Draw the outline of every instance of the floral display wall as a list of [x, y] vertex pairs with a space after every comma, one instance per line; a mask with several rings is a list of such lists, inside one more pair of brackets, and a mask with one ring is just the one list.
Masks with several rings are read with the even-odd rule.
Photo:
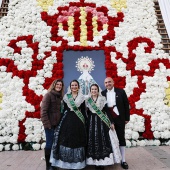
[[135, 146], [156, 145], [170, 145], [170, 96], [170, 56], [162, 51], [161, 37], [157, 30], [157, 19], [155, 13], [153, 0], [135, 0], [31, 0], [14, 0], [9, 2], [9, 8], [8, 15], [4, 17], [0, 20], [0, 151], [5, 150], [15, 150], [24, 149], [28, 144], [34, 150], [43, 149], [45, 140], [44, 131], [40, 118], [40, 103], [49, 86], [54, 79], [64, 77], [63, 66], [63, 53], [65, 50], [82, 51], [103, 50], [105, 55], [105, 62], [106, 76], [113, 77], [116, 87], [124, 88], [129, 98], [130, 106], [131, 120], [126, 126], [126, 133], [127, 147]]

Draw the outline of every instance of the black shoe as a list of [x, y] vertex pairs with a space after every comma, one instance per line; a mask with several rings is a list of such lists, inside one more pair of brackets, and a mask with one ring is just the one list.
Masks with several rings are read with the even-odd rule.
[[122, 162], [121, 165], [122, 168], [124, 169], [128, 169], [128, 164], [126, 162]]

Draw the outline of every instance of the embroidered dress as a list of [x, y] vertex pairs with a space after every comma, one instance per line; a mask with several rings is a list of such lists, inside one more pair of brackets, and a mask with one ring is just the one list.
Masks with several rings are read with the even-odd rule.
[[[87, 137], [87, 150], [86, 161], [87, 165], [92, 165], [103, 166], [112, 165], [115, 163], [120, 163], [121, 159], [121, 155], [120, 153], [118, 140], [115, 131], [111, 130], [110, 129], [107, 125], [96, 113], [92, 106], [88, 101], [88, 99], [86, 99], [87, 113], [88, 118], [87, 121], [88, 130]], [[100, 95], [95, 103], [98, 108], [107, 116], [106, 114], [107, 110], [106, 105], [106, 101], [105, 97], [101, 96]]]
[[[74, 110], [71, 105], [69, 100], [67, 94], [66, 94], [63, 99], [64, 103], [64, 115], [58, 127], [55, 132], [54, 136], [54, 140], [52, 149], [50, 161], [52, 164], [52, 166], [59, 167], [65, 169], [81, 169], [85, 167], [85, 156], [86, 136], [86, 130], [85, 125], [82, 121], [76, 114], [73, 110]], [[85, 118], [86, 118], [85, 111], [85, 104], [84, 97], [80, 92], [74, 101], [74, 102], [77, 107], [84, 117]]]

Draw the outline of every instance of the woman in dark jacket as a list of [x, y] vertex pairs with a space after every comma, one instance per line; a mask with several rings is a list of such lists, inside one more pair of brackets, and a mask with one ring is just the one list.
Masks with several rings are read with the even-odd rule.
[[46, 170], [52, 170], [51, 163], [49, 162], [52, 145], [53, 142], [54, 132], [55, 127], [57, 126], [60, 120], [61, 116], [60, 107], [61, 109], [61, 103], [64, 91], [64, 84], [62, 80], [58, 79], [53, 81], [48, 90], [48, 91], [43, 98], [41, 106], [41, 118], [45, 131], [46, 139], [45, 154], [46, 166]]

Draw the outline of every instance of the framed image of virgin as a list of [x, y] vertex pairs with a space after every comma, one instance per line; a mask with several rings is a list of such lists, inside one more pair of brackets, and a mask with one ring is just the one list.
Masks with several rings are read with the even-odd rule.
[[89, 92], [89, 88], [91, 84], [96, 83], [100, 86], [101, 89], [104, 89], [105, 69], [104, 63], [105, 61], [104, 51], [100, 50], [96, 50], [92, 51], [64, 51], [63, 57], [64, 79], [65, 84], [66, 88], [68, 87], [70, 82], [74, 79], [77, 79], [79, 82], [83, 91], [83, 94], [87, 95]]

